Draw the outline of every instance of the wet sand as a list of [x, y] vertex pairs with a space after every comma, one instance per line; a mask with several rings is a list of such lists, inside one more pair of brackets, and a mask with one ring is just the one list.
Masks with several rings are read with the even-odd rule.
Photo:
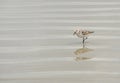
[[[0, 83], [119, 83], [120, 81], [120, 34], [120, 2], [117, 0], [116, 1], [112, 0], [92, 0], [92, 2], [85, 0], [86, 1], [78, 0], [21, 0], [0, 0]], [[92, 30], [96, 32], [89, 37], [89, 38], [86, 42], [86, 47], [82, 49], [82, 40], [72, 35], [74, 29], [79, 28], [85, 29]]]

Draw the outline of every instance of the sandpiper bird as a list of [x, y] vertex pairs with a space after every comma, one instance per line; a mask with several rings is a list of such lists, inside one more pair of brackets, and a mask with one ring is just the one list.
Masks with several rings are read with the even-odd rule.
[[76, 29], [73, 34], [73, 35], [77, 35], [76, 36], [83, 39], [82, 44], [83, 42], [83, 46], [84, 48], [84, 43], [86, 39], [88, 39], [89, 34], [94, 33], [94, 31], [90, 31], [86, 30]]

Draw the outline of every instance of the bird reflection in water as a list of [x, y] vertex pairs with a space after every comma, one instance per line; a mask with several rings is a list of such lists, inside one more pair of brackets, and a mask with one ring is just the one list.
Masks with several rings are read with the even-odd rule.
[[74, 53], [76, 56], [75, 60], [78, 61], [92, 59], [89, 57], [84, 57], [79, 55], [89, 52], [94, 50], [86, 47], [84, 47], [82, 48], [77, 49]]

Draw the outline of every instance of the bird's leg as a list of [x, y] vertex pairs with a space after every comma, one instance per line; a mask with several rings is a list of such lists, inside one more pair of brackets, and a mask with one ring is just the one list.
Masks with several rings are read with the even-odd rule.
[[84, 38], [85, 40], [89, 38], [87, 37]]
[[85, 37], [83, 37], [83, 42], [82, 40], [83, 46], [84, 49], [85, 45]]

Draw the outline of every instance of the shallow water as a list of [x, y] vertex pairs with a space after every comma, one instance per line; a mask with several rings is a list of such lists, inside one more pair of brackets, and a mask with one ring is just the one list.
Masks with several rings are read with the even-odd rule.
[[[120, 46], [120, 0], [91, 0], [93, 1], [85, 0], [4, 0], [0, 0], [0, 83], [119, 83], [120, 81], [120, 49], [119, 44]], [[77, 38], [78, 37], [72, 35], [74, 29], [79, 28], [91, 30], [95, 31], [95, 33], [91, 35], [85, 43], [85, 48], [82, 48], [82, 43], [81, 39]]]

